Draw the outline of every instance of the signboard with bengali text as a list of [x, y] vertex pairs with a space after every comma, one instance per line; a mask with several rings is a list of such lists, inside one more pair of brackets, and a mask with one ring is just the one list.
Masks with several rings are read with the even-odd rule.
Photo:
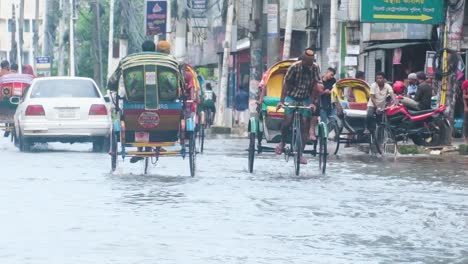
[[147, 0], [145, 8], [146, 8], [145, 17], [145, 21], [146, 35], [161, 35], [166, 34], [167, 14], [167, 0]]
[[444, 20], [444, 1], [440, 0], [361, 0], [361, 22], [366, 23], [379, 23], [383, 22], [396, 23], [407, 23], [430, 24], [441, 24]]

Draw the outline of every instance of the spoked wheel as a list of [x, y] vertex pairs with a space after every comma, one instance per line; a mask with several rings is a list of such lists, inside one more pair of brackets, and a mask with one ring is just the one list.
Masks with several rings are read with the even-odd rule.
[[194, 177], [195, 175], [196, 163], [196, 156], [195, 141], [196, 141], [194, 132], [190, 132], [191, 134], [189, 140], [189, 155], [190, 173], [191, 177]]
[[372, 140], [375, 146], [376, 151], [378, 154], [385, 155], [385, 154], [388, 150], [393, 148], [394, 153], [396, 154], [397, 150], [396, 146], [396, 142], [394, 139], [390, 130], [384, 126], [378, 126], [373, 134]]
[[250, 133], [249, 134], [249, 140], [248, 159], [248, 168], [250, 173], [254, 172], [253, 171], [253, 169], [255, 154], [255, 146], [256, 134], [252, 132]]
[[327, 138], [327, 134], [324, 123], [320, 123], [319, 126], [318, 145], [319, 143], [319, 167], [321, 171], [322, 174], [325, 174], [326, 170], [327, 157], [328, 153], [327, 148], [327, 143], [328, 139]]
[[294, 155], [295, 175], [298, 176], [300, 172], [300, 168], [302, 153], [302, 141], [301, 128], [300, 121], [298, 116], [296, 116], [294, 121], [295, 125], [293, 127], [293, 141], [291, 145], [293, 154]]
[[341, 132], [339, 127], [337, 121], [333, 119], [332, 118], [328, 124], [328, 132], [327, 141], [328, 139], [327, 148], [327, 153], [332, 153], [335, 155], [337, 155], [340, 145], [340, 136]]
[[203, 153], [204, 148], [205, 132], [205, 126], [204, 124], [200, 124], [199, 127], [199, 132], [198, 130], [199, 136], [200, 152], [201, 153]]
[[111, 134], [110, 138], [111, 142], [110, 143], [111, 147], [110, 151], [111, 159], [111, 169], [113, 173], [116, 169], [117, 165], [118, 147], [117, 142], [117, 133], [113, 131]]

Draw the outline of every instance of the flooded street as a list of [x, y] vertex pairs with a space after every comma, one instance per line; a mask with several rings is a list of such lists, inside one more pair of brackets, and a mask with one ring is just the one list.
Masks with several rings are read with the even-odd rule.
[[20, 153], [6, 138], [0, 138], [1, 179], [0, 211], [0, 264], [101, 263], [256, 263], [468, 263], [468, 159], [461, 157], [446, 158], [432, 157], [399, 157], [397, 161], [372, 157], [353, 148], [344, 150], [339, 158], [331, 157], [327, 167], [327, 175], [320, 175], [317, 160], [313, 159], [302, 169], [300, 177], [293, 176], [293, 162], [286, 163], [282, 157], [264, 153], [255, 160], [254, 174], [247, 173], [247, 139], [211, 139], [206, 142], [204, 154], [197, 156], [197, 177], [189, 177], [189, 161], [181, 158], [162, 158], [157, 166], [150, 169], [150, 175], [142, 175], [143, 164], [120, 163], [116, 173], [110, 174], [110, 157], [106, 154], [90, 153], [91, 144], [68, 145], [64, 144], [52, 144], [38, 147], [31, 153]]

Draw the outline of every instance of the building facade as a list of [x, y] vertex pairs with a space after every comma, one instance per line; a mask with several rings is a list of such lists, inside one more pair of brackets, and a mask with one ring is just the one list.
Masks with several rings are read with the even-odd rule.
[[[35, 18], [36, 0], [26, 0], [24, 8], [23, 45], [22, 64], [33, 64], [34, 60], [33, 55], [33, 33], [35, 28], [38, 27], [39, 37], [39, 46], [42, 46], [43, 22], [45, 0], [39, 0], [39, 18], [37, 22]], [[12, 38], [16, 38], [12, 33], [14, 26], [14, 21], [18, 21], [19, 13], [19, 0], [0, 0], [0, 59], [3, 60], [5, 59], [10, 60], [10, 52], [12, 48]], [[13, 7], [14, 5], [16, 19], [13, 20]], [[15, 30], [19, 30], [17, 26]]]

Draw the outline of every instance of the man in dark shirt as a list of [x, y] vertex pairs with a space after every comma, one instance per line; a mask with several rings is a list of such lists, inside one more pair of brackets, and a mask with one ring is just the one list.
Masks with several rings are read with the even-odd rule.
[[326, 123], [328, 122], [328, 118], [334, 115], [337, 113], [333, 113], [332, 105], [331, 100], [331, 91], [333, 87], [333, 86], [336, 82], [336, 79], [334, 77], [337, 71], [333, 68], [328, 68], [326, 73], [322, 78], [324, 90], [322, 96], [321, 94], [320, 109], [320, 118], [322, 122]]
[[[319, 96], [322, 92], [323, 86], [320, 79], [319, 67], [314, 63], [315, 57], [315, 52], [311, 49], [306, 49], [300, 60], [290, 66], [284, 78], [281, 98], [277, 108], [281, 108], [284, 103], [297, 104], [310, 107], [315, 114], [317, 108], [315, 103]], [[286, 140], [292, 120], [293, 110], [286, 108], [283, 122], [281, 128], [282, 140], [275, 150], [276, 154], [281, 154], [284, 148]], [[302, 118], [301, 122], [302, 142], [304, 147], [308, 140], [309, 128], [315, 125], [315, 121], [310, 122], [310, 118], [312, 114], [310, 110], [300, 109], [300, 111]], [[301, 157], [301, 163], [306, 164], [307, 160], [303, 157]]]
[[419, 85], [418, 86], [414, 99], [406, 98], [401, 99], [401, 103], [409, 109], [418, 111], [421, 110], [426, 110], [431, 108], [431, 98], [433, 93], [433, 89], [431, 85], [429, 85], [426, 81], [426, 76], [424, 72], [421, 71], [416, 73]]

